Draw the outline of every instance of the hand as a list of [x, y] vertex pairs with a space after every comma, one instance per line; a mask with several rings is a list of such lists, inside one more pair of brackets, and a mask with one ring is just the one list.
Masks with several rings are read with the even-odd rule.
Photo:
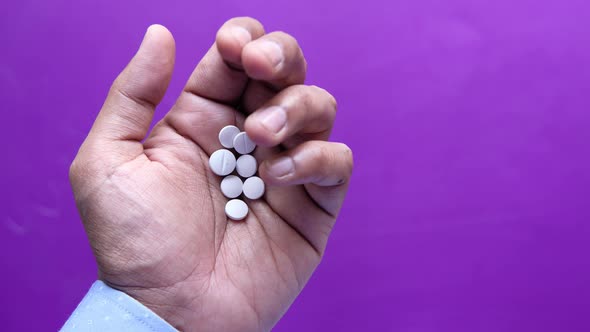
[[[137, 53], [113, 84], [102, 109], [70, 169], [70, 177], [77, 204], [99, 268], [99, 278], [111, 286], [125, 292], [150, 308], [181, 331], [260, 331], [272, 328], [299, 293], [320, 261], [347, 189], [352, 167], [352, 153], [346, 145], [327, 142], [336, 112], [336, 100], [322, 88], [303, 85], [306, 74], [306, 62], [295, 38], [281, 32], [265, 33], [261, 24], [252, 18], [235, 18], [225, 23], [218, 32], [215, 43], [196, 67], [173, 107], [148, 135], [154, 110], [165, 94], [174, 67], [175, 45], [172, 35], [164, 27], [155, 25], [149, 28]], [[246, 219], [239, 222], [228, 220], [224, 212], [225, 199], [219, 188], [221, 179], [208, 169], [209, 154], [221, 148], [217, 135], [220, 129], [230, 123], [244, 129], [258, 145], [254, 155], [261, 163], [259, 173], [267, 185], [265, 198], [247, 202], [251, 210]]]

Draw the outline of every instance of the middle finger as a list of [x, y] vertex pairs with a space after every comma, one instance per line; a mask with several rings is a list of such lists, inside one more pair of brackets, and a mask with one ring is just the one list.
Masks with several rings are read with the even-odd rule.
[[295, 85], [283, 90], [247, 118], [245, 124], [245, 129], [249, 137], [260, 146], [271, 147], [281, 144], [287, 148], [297, 145], [304, 140], [328, 140], [336, 114], [337, 105], [334, 97], [325, 90], [315, 86]]

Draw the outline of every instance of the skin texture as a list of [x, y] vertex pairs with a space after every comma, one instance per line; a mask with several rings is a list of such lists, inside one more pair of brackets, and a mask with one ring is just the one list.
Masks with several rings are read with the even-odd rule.
[[[336, 113], [336, 100], [322, 88], [303, 85], [307, 68], [303, 54], [294, 38], [282, 32], [265, 33], [261, 24], [252, 18], [235, 18], [225, 23], [218, 32], [216, 41], [194, 70], [174, 106], [148, 135], [154, 109], [164, 96], [174, 67], [175, 43], [169, 31], [157, 24], [149, 28], [137, 53], [113, 84], [101, 111], [70, 169], [70, 178], [78, 207], [99, 267], [99, 279], [134, 297], [181, 331], [267, 331], [273, 327], [302, 289], [319, 263], [346, 192], [353, 165], [351, 150], [344, 144], [327, 142]], [[229, 123], [244, 129], [259, 146], [253, 155], [261, 162], [259, 173], [268, 186], [265, 196], [261, 200], [246, 201], [250, 208], [248, 218], [239, 222], [229, 220], [224, 213], [225, 198], [219, 188], [221, 179], [208, 169], [208, 157], [221, 147], [217, 137], [219, 130]]]

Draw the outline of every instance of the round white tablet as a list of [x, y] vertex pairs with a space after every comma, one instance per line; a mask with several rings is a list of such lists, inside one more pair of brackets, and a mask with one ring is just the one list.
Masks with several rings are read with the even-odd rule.
[[242, 189], [244, 194], [247, 198], [255, 200], [261, 198], [265, 191], [265, 185], [262, 179], [258, 177], [254, 176], [245, 180], [244, 184]]
[[255, 158], [251, 155], [241, 155], [237, 160], [236, 165], [236, 170], [241, 177], [247, 178], [252, 176], [256, 173], [257, 169], [257, 162]]
[[233, 141], [236, 135], [240, 133], [240, 131], [238, 127], [232, 125], [228, 125], [228, 126], [223, 127], [219, 133], [218, 137], [220, 142], [222, 146], [229, 149], [234, 147]]
[[229, 201], [228, 201], [225, 206], [225, 212], [228, 217], [233, 220], [241, 220], [245, 218], [248, 213], [248, 207], [244, 201], [237, 199], [233, 199]]
[[211, 170], [216, 174], [220, 176], [224, 176], [230, 174], [234, 170], [236, 165], [236, 161], [235, 157], [231, 151], [225, 149], [221, 149], [216, 151], [210, 156], [209, 163]]
[[228, 198], [235, 198], [239, 196], [242, 192], [243, 182], [238, 176], [232, 175], [227, 176], [221, 181], [220, 188], [223, 194]]
[[255, 148], [256, 146], [254, 142], [249, 138], [245, 132], [241, 132], [235, 136], [233, 142], [234, 149], [239, 153], [242, 154], [248, 154], [252, 152]]

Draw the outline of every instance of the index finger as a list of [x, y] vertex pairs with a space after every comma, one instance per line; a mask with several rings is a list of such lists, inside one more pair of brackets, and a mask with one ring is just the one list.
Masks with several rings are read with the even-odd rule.
[[261, 23], [250, 17], [239, 17], [227, 21], [218, 31], [215, 43], [199, 63], [189, 78], [185, 86], [184, 91], [197, 96], [225, 104], [231, 104], [237, 101], [243, 93], [249, 78], [240, 68], [241, 64], [241, 54], [244, 47], [250, 42], [264, 35], [264, 29]]

